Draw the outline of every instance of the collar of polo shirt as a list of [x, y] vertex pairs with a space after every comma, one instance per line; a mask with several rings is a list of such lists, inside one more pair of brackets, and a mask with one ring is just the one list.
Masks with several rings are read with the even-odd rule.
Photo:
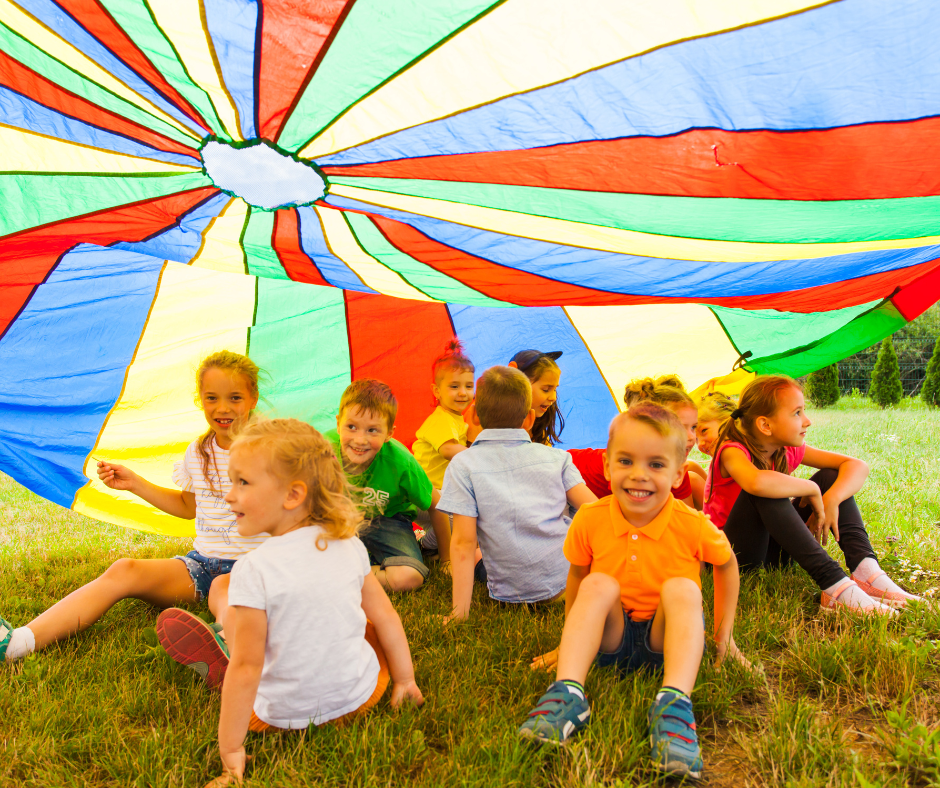
[[649, 524], [641, 528], [634, 526], [625, 518], [615, 497], [611, 496], [610, 502], [612, 522], [615, 534], [619, 537], [631, 532], [641, 533], [653, 539], [658, 541], [664, 532], [672, 515], [675, 499], [671, 494], [662, 510]]

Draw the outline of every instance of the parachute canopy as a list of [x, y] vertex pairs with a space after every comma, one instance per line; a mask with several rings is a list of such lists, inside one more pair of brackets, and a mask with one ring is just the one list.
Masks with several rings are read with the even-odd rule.
[[193, 402], [192, 373], [203, 355], [223, 347], [249, 353], [269, 374], [265, 407], [328, 427], [349, 379], [373, 375], [389, 382], [402, 401], [397, 435], [407, 443], [430, 409], [430, 362], [456, 333], [480, 370], [528, 347], [563, 351], [561, 399], [568, 418], [563, 447], [601, 445], [629, 377], [677, 371], [691, 388], [731, 373], [736, 363], [756, 372], [806, 373], [870, 345], [920, 313], [940, 297], [940, 166], [933, 147], [940, 125], [940, 8], [921, 2], [766, 0], [582, 0], [335, 0], [306, 4], [264, 0], [0, 0], [0, 468], [49, 499], [107, 520], [172, 533], [188, 533], [188, 526], [87, 480], [96, 456], [127, 463], [157, 483], [169, 484], [171, 463], [205, 426]]

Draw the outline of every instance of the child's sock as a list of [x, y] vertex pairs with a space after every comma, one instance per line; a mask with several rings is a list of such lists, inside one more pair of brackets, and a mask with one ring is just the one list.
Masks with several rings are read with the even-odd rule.
[[658, 703], [660, 699], [667, 695], [673, 695], [686, 700], [691, 704], [691, 698], [684, 692], [674, 687], [668, 686], [663, 686], [656, 695], [654, 703]]
[[24, 626], [13, 630], [5, 655], [5, 660], [9, 661], [25, 657], [34, 652], [35, 648], [35, 636], [29, 628]]
[[[852, 574], [855, 577], [864, 582], [869, 582], [872, 586], [880, 591], [889, 591], [897, 593], [909, 600], [919, 601], [921, 598], [905, 591], [895, 583], [885, 574], [878, 574], [883, 571], [877, 561], [872, 558], [864, 558]], [[872, 576], [876, 579], [871, 580]]]
[[[862, 610], [871, 610], [886, 607], [876, 600], [871, 598], [853, 582], [839, 597], [839, 602], [847, 607]], [[823, 590], [832, 596], [845, 581], [841, 580], [831, 586]]]
[[562, 680], [562, 683], [565, 684], [570, 692], [578, 696], [580, 699], [585, 700], [585, 691], [583, 685], [579, 682], [572, 680]]

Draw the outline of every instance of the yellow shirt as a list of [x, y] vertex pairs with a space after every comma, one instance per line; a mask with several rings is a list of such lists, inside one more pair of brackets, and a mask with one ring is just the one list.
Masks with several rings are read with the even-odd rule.
[[416, 439], [412, 447], [413, 454], [430, 479], [433, 486], [438, 489], [442, 489], [445, 470], [450, 462], [440, 454], [440, 447], [448, 441], [453, 440], [462, 445], [466, 445], [467, 426], [462, 417], [438, 406], [416, 432]]

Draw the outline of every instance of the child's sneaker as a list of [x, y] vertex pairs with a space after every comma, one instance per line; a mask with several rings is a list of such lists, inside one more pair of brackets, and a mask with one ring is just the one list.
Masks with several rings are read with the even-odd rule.
[[192, 669], [202, 677], [211, 689], [220, 688], [229, 662], [229, 650], [224, 640], [218, 633], [219, 626], [208, 624], [197, 616], [182, 609], [171, 608], [162, 612], [157, 619], [156, 630], [159, 641], [169, 656], [177, 662]]
[[649, 711], [650, 738], [652, 751], [652, 758], [656, 767], [667, 774], [686, 776], [696, 779], [701, 778], [703, 763], [700, 752], [691, 701], [687, 696], [664, 690], [657, 697]]
[[11, 640], [14, 628], [12, 624], [11, 624], [1, 617], [0, 618], [0, 662], [5, 661], [5, 656]]
[[540, 742], [558, 745], [566, 744], [571, 737], [588, 723], [591, 713], [587, 700], [578, 696], [563, 681], [556, 681], [549, 687], [547, 692], [540, 698], [536, 706], [529, 714], [529, 718], [520, 728], [518, 732], [519, 736]]

